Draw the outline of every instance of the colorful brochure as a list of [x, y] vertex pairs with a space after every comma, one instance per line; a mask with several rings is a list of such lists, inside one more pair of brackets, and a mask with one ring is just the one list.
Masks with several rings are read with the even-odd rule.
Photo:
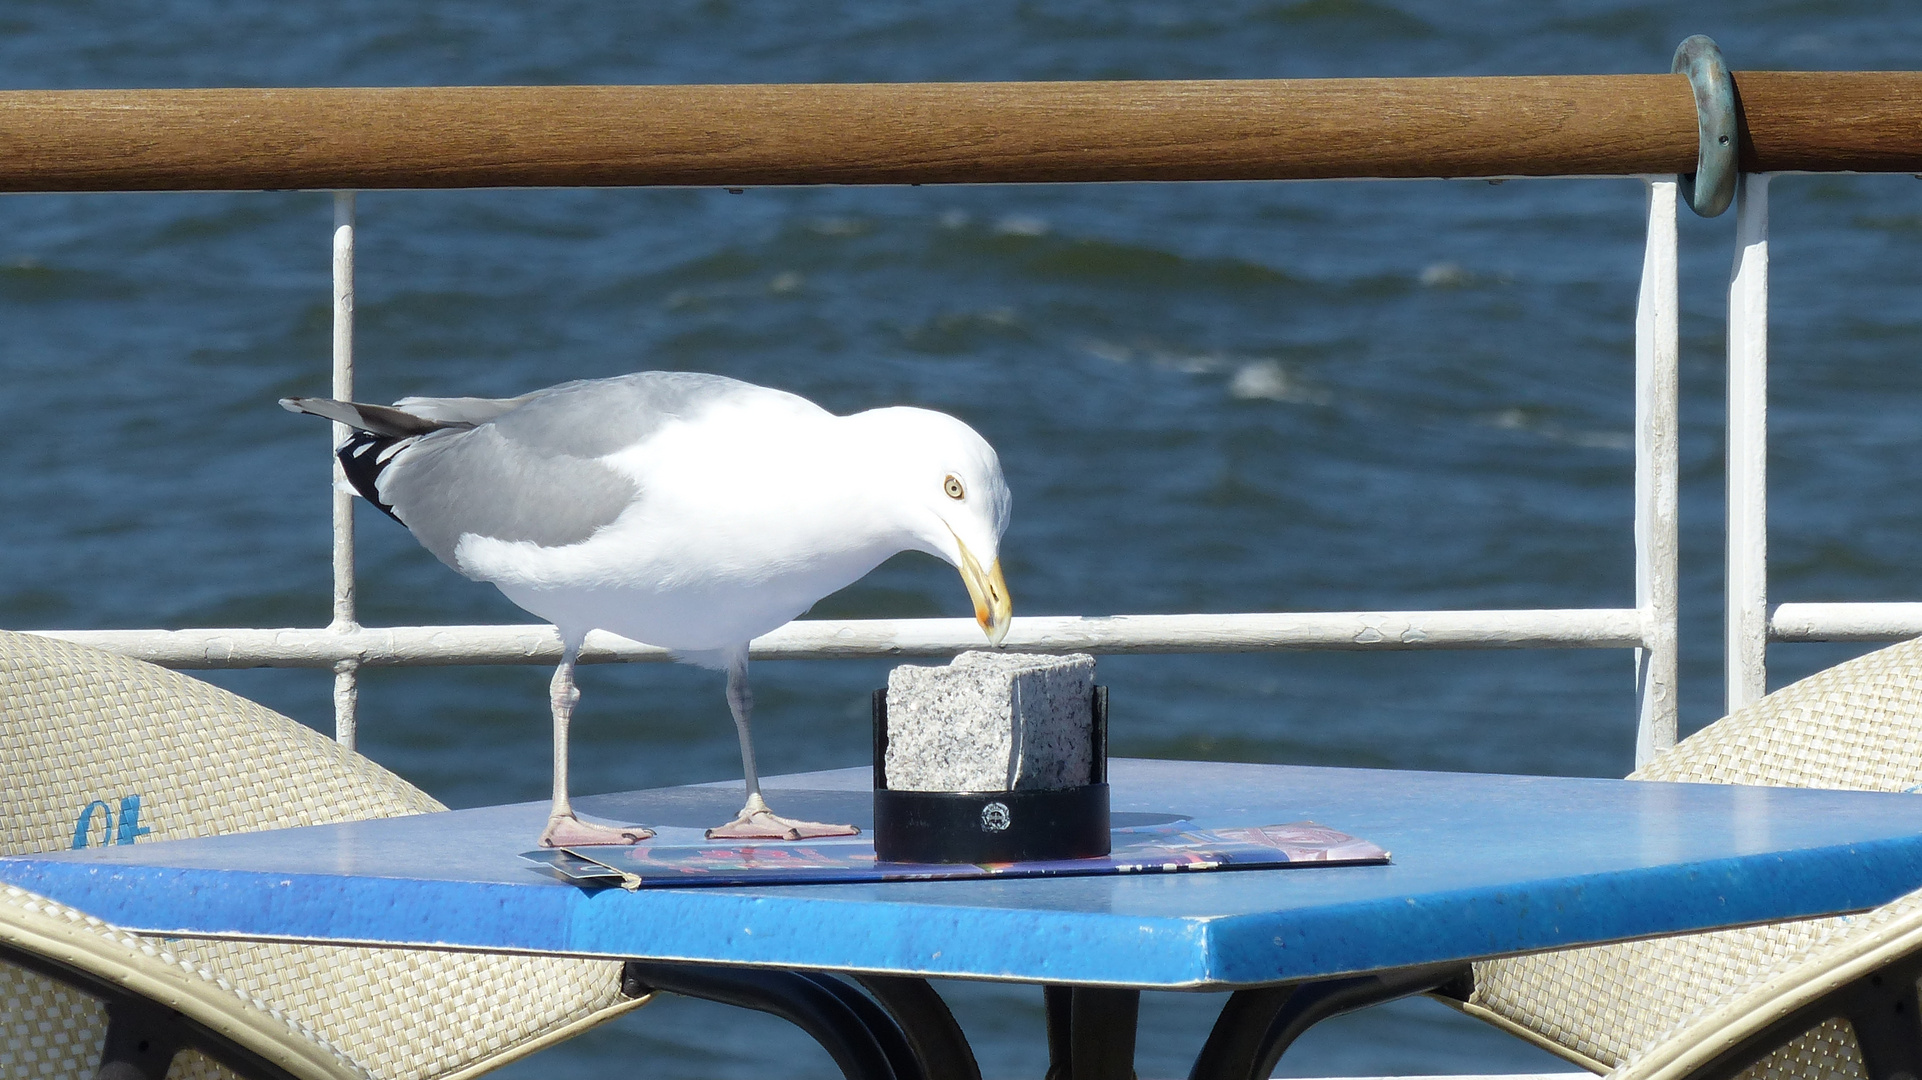
[[617, 886], [631, 889], [700, 886], [752, 886], [1070, 876], [1384, 864], [1391, 856], [1377, 845], [1313, 822], [1199, 830], [1185, 819], [1161, 824], [1114, 828], [1112, 854], [1100, 858], [987, 864], [925, 864], [880, 862], [868, 836], [738, 845], [718, 844], [682, 845], [645, 842], [631, 846], [593, 846], [525, 852], [521, 856], [571, 882], [590, 888]]

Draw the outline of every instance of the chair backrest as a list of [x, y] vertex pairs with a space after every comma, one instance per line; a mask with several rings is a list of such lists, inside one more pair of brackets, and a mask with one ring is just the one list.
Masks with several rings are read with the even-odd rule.
[[[0, 854], [18, 854], [111, 843], [129, 843], [438, 811], [442, 805], [388, 771], [284, 716], [199, 680], [93, 648], [0, 630]], [[620, 965], [615, 962], [333, 946], [171, 939], [162, 943], [173, 959], [274, 1008], [298, 1028], [312, 1031], [372, 1076], [455, 1078], [475, 1075], [577, 1033], [643, 1002], [620, 994]], [[78, 1024], [100, 1053], [99, 1001], [0, 962], [0, 1013], [35, 1007], [57, 1024]], [[44, 1075], [9, 1066], [0, 1076]]]
[[442, 805], [378, 765], [286, 717], [197, 679], [95, 649], [31, 635], [0, 631], [0, 847], [0, 854], [19, 854], [98, 845], [228, 833], [436, 811]]
[[1922, 638], [1880, 649], [1814, 674], [1708, 726], [1634, 774], [1636, 779], [1886, 791], [1916, 791], [1922, 784]]
[[[1631, 1062], [1661, 1043], [1676, 1027], [1739, 988], [1778, 976], [1818, 955], [1861, 920], [1845, 918], [1802, 921], [1511, 958], [1477, 964], [1467, 1011], [1598, 1072]], [[1922, 784], [1922, 638], [1869, 653], [1779, 690], [1705, 728], [1632, 775], [1634, 779], [1915, 792]], [[1789, 1051], [1844, 1062], [1852, 1050], [1818, 1031], [1803, 1037]]]
[[[1876, 1037], [1906, 1041], [1899, 1018], [1914, 1017], [1918, 1002], [1916, 979], [1922, 960], [1922, 892], [1915, 892], [1863, 915], [1840, 920], [1830, 935], [1801, 952], [1778, 956], [1767, 968], [1678, 1021], [1658, 1042], [1627, 1061], [1615, 1074], [1618, 1080], [1681, 1080], [1707, 1070], [1708, 1075], [1725, 1075], [1739, 1066], [1739, 1076], [1763, 1080], [1786, 1077], [1843, 1078], [1906, 1074], [1903, 1060], [1884, 1061], [1872, 1072], [1853, 1024], [1859, 1017]], [[1915, 1046], [1882, 1046], [1894, 1059], [1912, 1059]]]
[[[49, 960], [70, 978], [90, 979], [125, 990], [129, 996], [166, 1002], [171, 1011], [214, 1033], [223, 1044], [299, 1077], [362, 1080], [368, 1075], [329, 1042], [284, 1013], [141, 938], [43, 897], [9, 886], [0, 886], [0, 954], [17, 962], [0, 962], [0, 1000], [9, 1005], [0, 1015], [0, 1073], [26, 1078], [94, 1076], [109, 1022], [107, 1001], [41, 975], [22, 964]], [[223, 1076], [232, 1075], [196, 1047], [176, 1061], [170, 1075]]]

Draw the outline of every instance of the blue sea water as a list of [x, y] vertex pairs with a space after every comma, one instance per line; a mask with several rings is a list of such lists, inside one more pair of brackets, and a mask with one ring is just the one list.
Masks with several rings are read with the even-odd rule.
[[[796, 391], [839, 411], [910, 402], [960, 414], [999, 447], [1016, 500], [1003, 555], [1018, 614], [1630, 605], [1632, 326], [1642, 227], [1639, 183], [1597, 180], [752, 190], [385, 192], [360, 196], [360, 397], [505, 393], [654, 366], [719, 372]], [[0, 9], [0, 88], [1382, 76], [1660, 71], [1688, 33], [1713, 34], [1736, 69], [1915, 67], [1922, 15], [1896, 2], [1422, 4], [1373, 0], [748, 4], [726, 0], [648, 4], [103, 2], [14, 0]], [[324, 193], [12, 196], [0, 200], [0, 624], [11, 628], [323, 625], [328, 617], [326, 433], [272, 402], [327, 389], [329, 198]], [[1922, 184], [1906, 176], [1781, 178], [1773, 185], [1771, 600], [1915, 599], [1922, 467]], [[1121, 755], [1607, 776], [1631, 767], [1634, 721], [1626, 653], [1549, 653], [1109, 657], [1114, 750]], [[362, 750], [454, 806], [543, 798], [548, 778], [544, 670], [485, 668], [370, 672], [363, 691]], [[1683, 729], [1720, 714], [1722, 322], [1733, 218], [1683, 221]], [[689, 668], [591, 668], [575, 733], [575, 789], [588, 792], [738, 776], [739, 760], [716, 676]], [[778, 1020], [670, 999], [511, 1068], [509, 1076], [828, 1077], [828, 1057]], [[1284, 1075], [1528, 1071], [1559, 1063], [1429, 1001], [1370, 1010], [1318, 1028], [1283, 1063]], [[886, 678], [884, 662], [757, 664], [759, 746], [781, 772], [865, 761], [867, 690]], [[491, 589], [455, 577], [390, 522], [362, 509], [363, 622], [526, 621]], [[1036, 990], [945, 984], [990, 1076], [1037, 1075], [1045, 1058]], [[904, 556], [815, 610], [831, 616], [959, 615], [968, 609], [952, 570]], [[1162, 994], [1144, 1003], [1141, 1075], [1182, 1075], [1221, 998]], [[326, 675], [265, 670], [209, 677], [325, 730], [331, 717]], [[1773, 686], [1850, 655], [1838, 646], [1775, 647]]]

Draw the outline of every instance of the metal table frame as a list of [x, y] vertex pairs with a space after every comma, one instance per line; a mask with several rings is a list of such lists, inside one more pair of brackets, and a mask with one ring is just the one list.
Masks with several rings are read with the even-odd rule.
[[[623, 989], [629, 996], [664, 991], [769, 1013], [795, 1024], [816, 1040], [850, 1080], [982, 1080], [966, 1036], [937, 992], [924, 979], [904, 976], [850, 975], [630, 961], [623, 966]], [[1266, 1080], [1295, 1039], [1322, 1019], [1413, 994], [1436, 990], [1465, 994], [1471, 972], [1466, 964], [1442, 964], [1317, 982], [1238, 990], [1226, 1002], [1189, 1074], [1191, 1080]], [[1140, 990], [1052, 985], [1044, 987], [1049, 1058], [1046, 1080], [1132, 1080]]]

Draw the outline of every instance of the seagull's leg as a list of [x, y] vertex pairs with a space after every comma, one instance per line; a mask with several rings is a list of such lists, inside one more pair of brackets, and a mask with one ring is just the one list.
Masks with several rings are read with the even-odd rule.
[[549, 821], [539, 840], [542, 847], [554, 847], [635, 843], [653, 837], [653, 831], [640, 827], [610, 827], [583, 822], [575, 815], [568, 793], [568, 733], [572, 713], [581, 695], [574, 680], [574, 665], [584, 635], [565, 635], [563, 656], [550, 684], [550, 700], [553, 723], [553, 803]]
[[767, 808], [760, 790], [750, 727], [754, 700], [746, 672], [747, 662], [745, 655], [731, 656], [727, 676], [726, 695], [736, 727], [742, 758], [747, 797], [744, 813], [750, 811], [765, 812]]
[[838, 825], [788, 819], [772, 813], [761, 795], [750, 730], [753, 699], [747, 676], [747, 648], [743, 645], [729, 653], [727, 697], [736, 726], [741, 748], [747, 796], [745, 805], [735, 819], [725, 825], [707, 830], [706, 836], [710, 839], [795, 840], [820, 837], [857, 835], [860, 829], [852, 825]]

